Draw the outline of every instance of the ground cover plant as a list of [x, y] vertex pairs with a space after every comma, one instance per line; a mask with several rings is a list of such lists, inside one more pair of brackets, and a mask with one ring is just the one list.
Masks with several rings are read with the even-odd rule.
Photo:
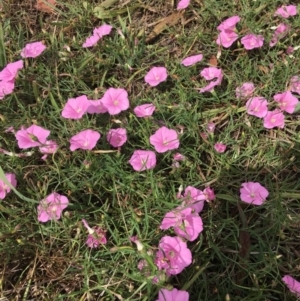
[[231, 300], [295, 300], [300, 296], [299, 239], [299, 122], [300, 67], [299, 60], [299, 8], [295, 2], [258, 0], [124, 1], [30, 1], [4, 0], [0, 5], [0, 132], [0, 298], [4, 300], [140, 300], [146, 301]]

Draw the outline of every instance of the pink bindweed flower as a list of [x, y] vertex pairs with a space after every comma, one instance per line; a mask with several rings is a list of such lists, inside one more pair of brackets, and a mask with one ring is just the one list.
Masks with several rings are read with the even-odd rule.
[[213, 80], [215, 78], [219, 78], [222, 74], [222, 70], [218, 68], [214, 67], [208, 67], [206, 68], [205, 68], [200, 72], [201, 76], [205, 78], [207, 80]]
[[111, 25], [103, 24], [102, 26], [98, 27], [93, 30], [93, 35], [92, 35], [86, 39], [86, 40], [81, 47], [86, 48], [94, 46], [103, 36], [108, 35], [109, 35], [112, 29], [112, 27]]
[[136, 244], [137, 248], [138, 251], [142, 251], [144, 248], [144, 246], [139, 239], [138, 236], [132, 236], [131, 238], [130, 236], [130, 241]]
[[274, 16], [280, 16], [284, 18], [289, 18], [291, 16], [295, 16], [297, 13], [297, 7], [294, 5], [284, 5], [282, 6], [276, 10]]
[[18, 144], [19, 148], [24, 149], [39, 146], [46, 143], [46, 140], [50, 133], [50, 131], [43, 128], [34, 124], [30, 126], [30, 127], [26, 129], [22, 127], [19, 131], [17, 131], [15, 135], [18, 142]]
[[87, 246], [91, 248], [98, 248], [100, 244], [102, 245], [107, 243], [106, 235], [106, 231], [105, 231], [100, 227], [98, 226], [90, 227], [85, 219], [82, 219], [82, 221], [85, 227], [88, 231], [89, 233], [86, 242]]
[[255, 48], [259, 48], [263, 46], [264, 39], [262, 35], [248, 34], [241, 39], [241, 43], [244, 45], [245, 49], [250, 50]]
[[106, 107], [103, 105], [102, 100], [103, 99], [99, 99], [97, 100], [89, 100], [90, 104], [90, 105], [87, 110], [87, 113], [92, 114], [96, 113], [97, 114], [106, 113], [108, 111]]
[[107, 24], [104, 24], [99, 27], [97, 27], [93, 30], [93, 34], [99, 36], [97, 37], [101, 38], [106, 35], [109, 35], [113, 27], [112, 26]]
[[166, 80], [168, 75], [167, 70], [165, 67], [152, 67], [149, 72], [145, 75], [144, 79], [146, 83], [153, 87], [156, 86], [162, 82]]
[[246, 182], [241, 185], [240, 193], [240, 197], [242, 201], [247, 203], [249, 204], [258, 205], [262, 205], [265, 201], [269, 194], [268, 190], [259, 183], [257, 182]]
[[4, 98], [7, 95], [11, 94], [13, 91], [15, 86], [14, 81], [0, 81], [0, 100]]
[[286, 52], [289, 56], [290, 55], [294, 52], [294, 47], [290, 46], [288, 46], [286, 50]]
[[127, 132], [125, 128], [120, 128], [116, 129], [110, 129], [107, 135], [107, 141], [114, 147], [119, 147], [123, 145], [127, 140]]
[[[23, 69], [23, 62], [22, 60], [18, 60], [18, 61], [11, 63], [7, 64], [5, 68], [0, 72], [0, 80], [4, 82], [10, 82], [14, 81], [16, 77], [19, 70], [22, 69]], [[0, 93], [1, 95], [1, 90]]]
[[84, 130], [70, 138], [70, 150], [73, 151], [77, 150], [78, 149], [91, 150], [96, 146], [97, 142], [100, 138], [101, 134], [96, 131], [90, 129]]
[[26, 58], [35, 58], [39, 56], [46, 48], [46, 47], [43, 43], [39, 41], [40, 42], [35, 42], [26, 44], [24, 48], [22, 49], [21, 54], [20, 52], [21, 57]]
[[200, 213], [203, 209], [204, 205], [204, 201], [205, 201], [207, 197], [206, 196], [202, 191], [192, 186], [188, 186], [185, 190], [183, 196], [182, 208], [183, 207], [188, 207], [192, 209], [197, 213]]
[[288, 32], [290, 28], [289, 26], [283, 23], [282, 23], [277, 26], [277, 27], [269, 44], [270, 47], [272, 47], [276, 45], [279, 39], [283, 38]]
[[56, 220], [60, 219], [63, 210], [68, 206], [69, 202], [68, 198], [55, 192], [49, 195], [44, 199], [40, 201], [40, 203], [37, 208], [38, 212], [38, 221], [42, 222], [46, 222], [50, 220]]
[[292, 76], [290, 80], [291, 90], [291, 91], [296, 93], [299, 94], [300, 94], [300, 77], [298, 76]]
[[156, 264], [159, 270], [164, 270], [168, 276], [172, 275], [176, 275], [182, 272], [184, 268], [191, 264], [192, 260], [192, 256], [191, 251], [187, 248], [187, 244], [177, 237], [164, 236], [160, 241], [159, 245], [159, 249], [156, 254], [155, 264]]
[[226, 150], [227, 146], [225, 144], [221, 143], [215, 143], [214, 146], [215, 151], [219, 153], [224, 153]]
[[214, 88], [214, 87], [221, 84], [223, 77], [222, 69], [219, 69], [215, 67], [209, 67], [203, 69], [200, 74], [203, 77], [207, 80], [211, 80], [215, 78], [217, 79], [213, 81], [212, 81], [206, 86], [205, 87], [200, 89], [200, 93], [209, 92], [210, 92], [215, 89]]
[[291, 114], [294, 112], [296, 107], [299, 102], [297, 98], [289, 91], [285, 91], [285, 92], [274, 95], [274, 97], [273, 97], [276, 102], [278, 102], [281, 110]]
[[300, 295], [300, 282], [299, 282], [291, 276], [289, 275], [285, 275], [282, 279], [282, 280], [287, 286], [292, 293], [296, 294], [296, 295], [299, 299]]
[[236, 88], [236, 97], [239, 98], [247, 98], [252, 96], [254, 92], [255, 88], [254, 84], [251, 82], [246, 82], [241, 85], [241, 86]]
[[143, 171], [145, 170], [154, 168], [156, 165], [156, 156], [154, 152], [153, 151], [139, 150], [135, 150], [129, 161], [129, 162], [135, 171]]
[[284, 128], [285, 122], [285, 117], [283, 113], [279, 110], [277, 109], [273, 111], [268, 111], [266, 116], [264, 118], [264, 127], [268, 129], [271, 129], [275, 127]]
[[175, 153], [173, 156], [173, 160], [176, 161], [184, 161], [185, 160], [185, 156], [179, 153]]
[[115, 115], [120, 113], [121, 111], [126, 110], [129, 108], [129, 103], [128, 94], [126, 90], [122, 88], [109, 88], [104, 94], [101, 100], [103, 105], [107, 110], [110, 115]]
[[214, 124], [216, 123], [210, 122], [209, 122], [206, 127], [206, 131], [211, 134], [213, 134], [215, 130], [216, 125]]
[[203, 59], [203, 55], [201, 54], [196, 55], [190, 56], [186, 58], [181, 61], [181, 64], [185, 66], [190, 66], [195, 64]]
[[178, 135], [176, 131], [163, 126], [163, 127], [159, 128], [151, 137], [150, 135], [150, 141], [151, 145], [153, 145], [155, 149], [158, 153], [163, 153], [169, 150], [178, 149], [179, 145]]
[[180, 0], [177, 5], [177, 10], [179, 10], [184, 9], [188, 7], [190, 3], [190, 0]]
[[160, 289], [157, 301], [189, 301], [189, 293], [185, 291], [179, 290], [178, 290], [175, 288], [174, 288], [170, 291], [166, 289]]
[[57, 143], [56, 142], [52, 140], [47, 140], [43, 145], [39, 147], [40, 152], [45, 155], [41, 158], [44, 160], [46, 160], [48, 154], [53, 154], [57, 151], [58, 147]]
[[[11, 190], [11, 189], [4, 181], [0, 180], [0, 199], [4, 199], [6, 196]], [[10, 173], [6, 173], [5, 176], [6, 180], [14, 187], [16, 187], [17, 183], [15, 174]]]
[[214, 190], [209, 187], [208, 187], [204, 189], [203, 192], [203, 193], [206, 197], [206, 201], [209, 202], [215, 200], [216, 196], [215, 195]]
[[240, 17], [238, 16], [233, 16], [223, 21], [217, 28], [219, 31], [230, 30], [234, 31], [236, 28], [236, 24], [240, 21]]
[[83, 95], [76, 98], [70, 98], [65, 105], [61, 113], [62, 117], [70, 119], [81, 119], [83, 115], [88, 111], [86, 110], [90, 107], [90, 103], [86, 95]]
[[137, 117], [148, 117], [152, 115], [156, 108], [153, 104], [149, 103], [141, 105], [140, 105], [134, 108], [134, 113], [135, 113]]
[[228, 48], [238, 39], [238, 34], [233, 31], [234, 30], [222, 30], [218, 35], [216, 42], [218, 45], [222, 45], [223, 47]]
[[203, 230], [203, 223], [201, 217], [196, 213], [191, 211], [194, 210], [190, 207], [186, 208], [178, 207], [177, 208], [167, 213], [164, 217], [160, 225], [160, 229], [164, 230], [168, 229], [172, 227], [174, 228], [174, 232], [179, 236], [184, 238], [190, 241], [194, 241], [199, 235]]
[[265, 117], [268, 111], [268, 103], [266, 99], [262, 97], [258, 96], [259, 97], [254, 97], [249, 99], [246, 104], [246, 109], [248, 114], [251, 115], [261, 118]]

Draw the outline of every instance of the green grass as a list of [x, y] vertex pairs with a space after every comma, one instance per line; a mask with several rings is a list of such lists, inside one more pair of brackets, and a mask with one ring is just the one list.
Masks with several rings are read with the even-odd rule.
[[[299, 177], [299, 148], [300, 142], [298, 113], [286, 116], [286, 125], [284, 129], [265, 130], [260, 119], [247, 115], [244, 101], [235, 98], [235, 89], [244, 82], [252, 81], [257, 88], [256, 93], [267, 98], [271, 102], [274, 94], [287, 88], [290, 77], [299, 73], [299, 49], [291, 58], [284, 53], [288, 45], [299, 45], [299, 15], [286, 20], [292, 31], [273, 48], [267, 47], [272, 35], [270, 27], [280, 23], [280, 19], [273, 17], [274, 11], [283, 2], [266, 0], [248, 1], [208, 0], [194, 1], [177, 24], [167, 28], [158, 36], [146, 43], [155, 22], [175, 11], [170, 1], [149, 1], [143, 6], [141, 1], [130, 1], [128, 9], [117, 2], [108, 9], [113, 18], [98, 20], [92, 13], [97, 1], [85, 3], [79, 1], [59, 2], [56, 13], [52, 16], [35, 11], [28, 1], [5, 0], [0, 15], [4, 18], [0, 30], [0, 49], [6, 49], [0, 56], [0, 66], [20, 59], [19, 52], [27, 42], [44, 40], [48, 49], [38, 58], [25, 60], [25, 68], [19, 72], [15, 92], [0, 102], [0, 147], [11, 152], [22, 153], [13, 134], [4, 132], [11, 125], [17, 130], [23, 125], [27, 127], [34, 123], [51, 131], [51, 139], [56, 140], [60, 147], [57, 153], [43, 162], [37, 148], [32, 156], [23, 158], [0, 155], [1, 169], [16, 174], [18, 182], [17, 191], [36, 202], [24, 201], [12, 192], [0, 204], [0, 297], [11, 300], [106, 300], [155, 301], [160, 288], [138, 270], [137, 262], [144, 257], [129, 240], [129, 236], [138, 235], [150, 253], [155, 254], [158, 242], [166, 234], [174, 235], [172, 231], [163, 232], [158, 228], [165, 213], [181, 204], [175, 197], [181, 184], [184, 188], [190, 185], [202, 189], [209, 184], [217, 194], [216, 200], [206, 205], [201, 215], [205, 229], [196, 241], [188, 244], [193, 254], [193, 263], [180, 274], [167, 280], [162, 286], [170, 285], [189, 291], [191, 301], [210, 300], [248, 300], [296, 300], [280, 279], [287, 273], [300, 280], [299, 241], [300, 186]], [[198, 74], [219, 51], [215, 41], [219, 22], [233, 14], [240, 15], [241, 21], [237, 26], [240, 33], [261, 33], [265, 38], [264, 48], [247, 52], [239, 43], [228, 49], [223, 49], [217, 66], [224, 71], [223, 83], [212, 93], [199, 94], [195, 88], [203, 87], [207, 83]], [[61, 117], [61, 111], [68, 98], [85, 94], [94, 99], [100, 98], [108, 87], [123, 87], [129, 92], [130, 109], [116, 116], [102, 115], [86, 115], [79, 121], [68, 120]], [[183, 128], [179, 151], [187, 158], [178, 169], [171, 167], [173, 152], [157, 154], [157, 165], [154, 170], [138, 173], [127, 162], [135, 149], [153, 149], [148, 138], [163, 124], [178, 131]], [[91, 128], [102, 133], [96, 150], [112, 150], [106, 140], [107, 130], [121, 126], [127, 129], [128, 141], [118, 152], [102, 153], [69, 150], [69, 138], [81, 130]], [[38, 202], [53, 191], [69, 196], [70, 204], [58, 222], [38, 223], [36, 210]], [[268, 188], [270, 195], [264, 206], [256, 207], [240, 202], [239, 189], [244, 181], [256, 181]], [[124, 40], [115, 30], [94, 48], [84, 49], [80, 46], [95, 27], [105, 22], [123, 30]], [[107, 229], [108, 243], [98, 249], [89, 249], [85, 244], [87, 233], [81, 221], [84, 217], [91, 226], [100, 225]], [[166, 66], [169, 74], [168, 80], [154, 89], [144, 83], [144, 75], [153, 66]], [[157, 108], [152, 119], [138, 119], [133, 113], [134, 106], [152, 101]], [[180, 65], [181, 58], [202, 52], [204, 57], [203, 61], [189, 68]], [[205, 140], [200, 137], [210, 119], [216, 123], [216, 132]], [[213, 144], [221, 141], [228, 145], [228, 150], [223, 154], [215, 153]]]

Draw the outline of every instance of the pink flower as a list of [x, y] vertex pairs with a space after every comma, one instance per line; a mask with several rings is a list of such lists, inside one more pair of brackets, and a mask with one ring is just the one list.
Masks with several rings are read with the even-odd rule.
[[30, 148], [32, 147], [41, 146], [41, 144], [45, 144], [46, 140], [50, 133], [50, 131], [43, 128], [34, 124], [29, 127], [30, 128], [24, 129], [22, 126], [21, 129], [16, 134], [16, 140], [17, 138], [19, 148], [24, 149]]
[[135, 150], [129, 161], [129, 162], [135, 171], [143, 171], [147, 169], [151, 169], [155, 167], [156, 165], [156, 156], [154, 152], [153, 151], [139, 150]]
[[95, 45], [103, 36], [110, 34], [112, 27], [111, 25], [103, 24], [102, 26], [98, 27], [93, 30], [93, 35], [87, 38], [85, 42], [83, 43], [82, 47], [85, 48], [91, 47]]
[[140, 105], [134, 108], [134, 113], [135, 113], [137, 117], [147, 117], [152, 115], [156, 108], [153, 104], [149, 103], [141, 105]]
[[7, 95], [11, 94], [13, 91], [15, 86], [14, 81], [0, 81], [0, 100], [4, 98]]
[[127, 132], [125, 128], [120, 128], [116, 129], [110, 129], [107, 135], [107, 141], [114, 147], [119, 147], [123, 145], [127, 140]]
[[186, 58], [181, 61], [181, 64], [185, 66], [190, 66], [195, 64], [203, 59], [203, 55], [201, 54], [196, 55], [190, 56]]
[[99, 226], [95, 226], [92, 228], [90, 228], [86, 220], [84, 219], [82, 219], [82, 221], [85, 227], [88, 231], [89, 232], [88, 237], [86, 241], [87, 246], [91, 248], [98, 248], [101, 243], [102, 245], [107, 243], [106, 235], [106, 231], [105, 231], [101, 228]]
[[277, 94], [273, 97], [276, 102], [278, 102], [281, 110], [291, 114], [293, 113], [296, 107], [299, 102], [297, 98], [295, 96], [294, 97], [290, 91], [285, 91], [287, 92], [279, 93]]
[[284, 5], [277, 9], [274, 15], [275, 16], [277, 15], [282, 17], [285, 18], [289, 18], [291, 16], [295, 16], [297, 13], [297, 7], [294, 5]]
[[90, 106], [90, 103], [86, 95], [83, 95], [76, 98], [70, 98], [65, 105], [62, 112], [62, 117], [70, 119], [81, 119], [84, 114], [85, 114], [87, 110]]
[[290, 28], [289, 26], [283, 23], [282, 23], [278, 25], [274, 33], [269, 45], [272, 47], [276, 45], [279, 39], [284, 37], [288, 32]]
[[151, 145], [153, 145], [155, 149], [158, 153], [163, 153], [169, 150], [178, 149], [179, 145], [178, 135], [176, 131], [163, 126], [163, 127], [159, 128], [151, 137], [150, 135], [150, 141]]
[[138, 236], [132, 236], [131, 238], [130, 236], [130, 241], [136, 244], [137, 248], [138, 251], [142, 251], [144, 248], [144, 246], [139, 239]]
[[[7, 64], [5, 68], [0, 72], [0, 80], [5, 82], [9, 82], [14, 81], [17, 75], [18, 71], [19, 70], [23, 68], [23, 62], [22, 60], [18, 60], [18, 61], [11, 63]], [[1, 90], [0, 93], [1, 95]]]
[[284, 114], [279, 110], [277, 109], [273, 111], [268, 111], [266, 116], [264, 118], [264, 127], [268, 129], [271, 129], [275, 127], [284, 128], [285, 123], [285, 119]]
[[294, 52], [294, 48], [292, 46], [288, 46], [286, 50], [286, 53], [289, 55], [293, 53]]
[[268, 190], [259, 183], [257, 182], [247, 182], [243, 183], [241, 188], [240, 191], [240, 197], [242, 201], [250, 204], [257, 205], [262, 205], [265, 201], [269, 194]]
[[259, 48], [263, 46], [264, 39], [262, 35], [260, 35], [248, 34], [241, 39], [241, 43], [244, 45], [245, 49], [250, 50], [255, 48]]
[[300, 282], [299, 282], [291, 276], [289, 275], [285, 275], [282, 279], [282, 280], [287, 286], [292, 293], [296, 294], [297, 297], [300, 297]]
[[115, 115], [120, 113], [121, 111], [126, 110], [129, 108], [129, 103], [128, 94], [126, 90], [122, 88], [109, 88], [104, 94], [102, 98], [102, 103], [104, 107], [106, 107], [107, 110], [110, 115]]
[[218, 77], [222, 76], [222, 70], [215, 67], [208, 67], [206, 68], [205, 68], [200, 72], [201, 76], [205, 78], [207, 80], [211, 80], [215, 78], [220, 78]]
[[48, 154], [52, 154], [56, 152], [58, 148], [58, 146], [56, 142], [52, 140], [47, 140], [43, 145], [39, 147], [40, 152], [45, 155], [41, 158], [44, 160], [46, 160]]
[[[291, 87], [291, 91], [296, 93], [299, 94], [300, 94], [300, 80], [299, 76], [293, 76], [290, 80]], [[1, 90], [0, 92], [1, 94]]]
[[225, 144], [221, 143], [215, 143], [214, 146], [214, 150], [215, 148], [216, 152], [220, 153], [224, 153], [226, 150], [227, 146]]
[[98, 27], [93, 30], [93, 34], [99, 36], [97, 37], [101, 38], [106, 35], [109, 35], [113, 27], [112, 26], [107, 24], [104, 24], [99, 27]]
[[182, 272], [184, 268], [191, 264], [192, 260], [192, 256], [191, 252], [187, 247], [186, 243], [182, 241], [179, 237], [164, 236], [160, 241], [159, 245], [159, 249], [156, 254], [155, 264], [156, 264], [159, 270], [165, 270], [168, 276], [172, 275], [176, 275]]
[[173, 156], [173, 160], [176, 161], [184, 161], [185, 160], [185, 156], [179, 153], [175, 153]]
[[251, 115], [261, 118], [265, 117], [268, 111], [268, 103], [266, 99], [262, 97], [258, 96], [259, 97], [254, 97], [249, 99], [246, 104], [246, 109], [248, 114]]
[[192, 208], [190, 207], [184, 209], [178, 206], [176, 209], [169, 212], [164, 217], [160, 226], [160, 229], [165, 230], [173, 227], [176, 234], [190, 241], [194, 241], [199, 235], [203, 229], [203, 223], [201, 217], [196, 213], [192, 213]]
[[92, 114], [97, 113], [95, 114], [106, 113], [108, 111], [106, 107], [103, 105], [102, 100], [103, 99], [100, 99], [96, 100], [89, 100], [90, 105], [87, 110], [87, 113]]
[[195, 211], [196, 213], [200, 213], [203, 209], [204, 205], [204, 201], [206, 200], [206, 195], [200, 190], [192, 186], [188, 186], [185, 190], [184, 192], [183, 199], [182, 207], [189, 207]]
[[41, 54], [46, 48], [46, 46], [41, 42], [32, 42], [34, 43], [29, 43], [25, 45], [25, 46], [22, 50], [20, 55], [24, 58], [35, 58]]
[[254, 84], [251, 82], [246, 82], [242, 84], [242, 86], [236, 88], [236, 97], [239, 98], [247, 98], [252, 96], [254, 92], [255, 88]]
[[70, 138], [70, 150], [73, 151], [78, 150], [76, 149], [92, 150], [96, 145], [101, 135], [96, 131], [90, 129], [84, 130]]
[[211, 92], [214, 88], [216, 85], [220, 85], [222, 81], [223, 76], [222, 71], [222, 69], [219, 69], [215, 67], [209, 67], [203, 69], [200, 74], [203, 77], [207, 80], [211, 80], [215, 78], [217, 79], [215, 81], [211, 81], [208, 85], [203, 88], [200, 89], [200, 93], [209, 92]]
[[219, 34], [217, 39], [216, 42], [218, 45], [222, 45], [223, 47], [228, 48], [238, 39], [238, 34], [231, 30], [222, 30]]
[[68, 206], [69, 202], [68, 198], [55, 192], [46, 197], [46, 198], [40, 201], [40, 203], [37, 208], [38, 212], [38, 221], [42, 222], [46, 222], [50, 220], [56, 220], [60, 219], [63, 210]]
[[203, 192], [206, 197], [206, 201], [209, 202], [215, 200], [216, 196], [215, 195], [214, 190], [209, 187], [208, 187], [204, 189]]
[[235, 29], [236, 24], [240, 21], [240, 17], [238, 16], [233, 16], [223, 21], [217, 28], [219, 31], [230, 30], [234, 31]]
[[97, 36], [99, 35], [93, 35], [89, 37], [88, 37], [82, 45], [83, 48], [88, 48], [93, 46], [101, 39]]
[[190, 3], [190, 0], [180, 0], [177, 5], [177, 10], [179, 10], [184, 9], [188, 7]]
[[185, 291], [179, 290], [178, 290], [175, 288], [173, 288], [172, 291], [170, 291], [166, 289], [160, 289], [157, 301], [189, 301], [189, 293]]
[[[0, 180], [0, 199], [3, 199], [7, 196], [5, 195], [11, 191], [11, 189], [4, 181]], [[15, 174], [10, 173], [6, 173], [5, 176], [6, 180], [14, 187], [16, 187], [17, 183]]]
[[167, 70], [165, 67], [154, 67], [150, 69], [150, 70], [146, 75], [144, 78], [145, 82], [149, 84], [149, 85], [153, 87], [156, 86], [162, 82], [166, 80], [168, 75]]
[[206, 127], [206, 131], [211, 134], [213, 134], [215, 130], [216, 125], [214, 124], [216, 123], [210, 122], [209, 122]]

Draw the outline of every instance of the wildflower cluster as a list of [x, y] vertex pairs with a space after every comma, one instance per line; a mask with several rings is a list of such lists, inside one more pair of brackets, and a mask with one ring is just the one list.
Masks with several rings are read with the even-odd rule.
[[[159, 228], [164, 231], [171, 229], [173, 234], [163, 236], [155, 248], [156, 252], [148, 256], [155, 266], [155, 275], [150, 275], [152, 282], [162, 287], [171, 276], [180, 274], [185, 268], [192, 264], [193, 256], [188, 244], [197, 240], [205, 228], [201, 216], [205, 203], [214, 201], [216, 197], [213, 189], [208, 186], [201, 190], [193, 186], [187, 186], [184, 191], [180, 190], [175, 201], [180, 203], [164, 215]], [[263, 89], [258, 93], [254, 83], [250, 81], [245, 82], [235, 90], [237, 100], [243, 102], [243, 107], [247, 114], [263, 120], [264, 129], [285, 128], [285, 113], [290, 114], [294, 113], [299, 103], [298, 99], [294, 94], [300, 94], [300, 76], [296, 75], [290, 79], [289, 87], [273, 95], [273, 101], [269, 101], [263, 96]], [[81, 119], [93, 114], [105, 114], [112, 118], [131, 109], [130, 90], [120, 87], [108, 87], [100, 99], [89, 99], [87, 95], [74, 95], [66, 101], [60, 113], [61, 118], [73, 124], [79, 124]], [[174, 151], [172, 155], [172, 167], [179, 167], [181, 162], [186, 160], [187, 154], [177, 152], [181, 144], [181, 134], [175, 129], [164, 125], [155, 128], [147, 138], [147, 143], [142, 144], [140, 149], [135, 149], [125, 163], [138, 173], [146, 172], [156, 167], [161, 154]], [[130, 141], [130, 131], [127, 127], [111, 128], [104, 134], [93, 128], [86, 128], [67, 138], [70, 152], [90, 151], [95, 149], [100, 139], [104, 139], [113, 147], [121, 151]], [[57, 153], [60, 147], [59, 143], [51, 139], [51, 131], [32, 122], [28, 127], [22, 125], [19, 130], [9, 129], [14, 135], [19, 149], [38, 149], [42, 155], [41, 160], [47, 160], [48, 156]], [[263, 47], [266, 38], [259, 34], [249, 33], [240, 37], [237, 28], [242, 21], [239, 16], [232, 16], [223, 21], [217, 28], [218, 35], [216, 42], [221, 56], [221, 47], [230, 48], [239, 39], [246, 51]], [[50, 221], [57, 222], [62, 218], [63, 211], [71, 204], [68, 197], [54, 191], [39, 201], [37, 208], [37, 218], [39, 222], [46, 223]], [[269, 196], [269, 190], [258, 182], [249, 181], [241, 184], [240, 191], [240, 200], [245, 203], [257, 206], [263, 205]], [[208, 64], [200, 72], [202, 87], [197, 89], [201, 93], [215, 93], [215, 89], [224, 83], [223, 79], [226, 75], [222, 69]], [[0, 100], [13, 92], [18, 72], [24, 68], [23, 59], [9, 64], [0, 72]], [[98, 225], [90, 227], [85, 218], [81, 220], [88, 233], [85, 244], [90, 248], [98, 248], [108, 242], [105, 229]], [[164, 66], [154, 66], [144, 75], [144, 81], [149, 89], [154, 89], [167, 80], [171, 80], [169, 76], [171, 72]], [[83, 49], [93, 47], [113, 30], [113, 26], [104, 23], [102, 26], [94, 28], [92, 35], [88, 37], [82, 45]], [[170, 290], [161, 287], [157, 301], [189, 301], [189, 293], [175, 288]], [[141, 125], [156, 112], [156, 107], [151, 101], [131, 108], [136, 117], [140, 119]], [[47, 49], [43, 42], [28, 43], [20, 53], [22, 59], [36, 58]], [[4, 199], [13, 187], [17, 186], [16, 176], [12, 173], [5, 173], [6, 181], [0, 180], [0, 199]], [[280, 23], [275, 28], [269, 47], [273, 47], [290, 32], [289, 24]], [[297, 14], [296, 7], [292, 5], [284, 5], [276, 10], [274, 16], [288, 18]], [[292, 276], [286, 275], [282, 279], [289, 289], [299, 297], [300, 293], [300, 285]], [[185, 68], [203, 61], [203, 54], [199, 53], [180, 60]], [[214, 143], [214, 150], [222, 155], [229, 147], [222, 142]], [[147, 262], [141, 260], [137, 267], [148, 277]], [[178, 10], [186, 9], [191, 2], [186, 0], [180, 0], [177, 6]], [[206, 130], [208, 134], [214, 134], [216, 123], [210, 122], [207, 126]], [[137, 245], [138, 251], [143, 251], [144, 246], [135, 236], [130, 239]], [[201, 133], [203, 140], [207, 137], [207, 133]]]

